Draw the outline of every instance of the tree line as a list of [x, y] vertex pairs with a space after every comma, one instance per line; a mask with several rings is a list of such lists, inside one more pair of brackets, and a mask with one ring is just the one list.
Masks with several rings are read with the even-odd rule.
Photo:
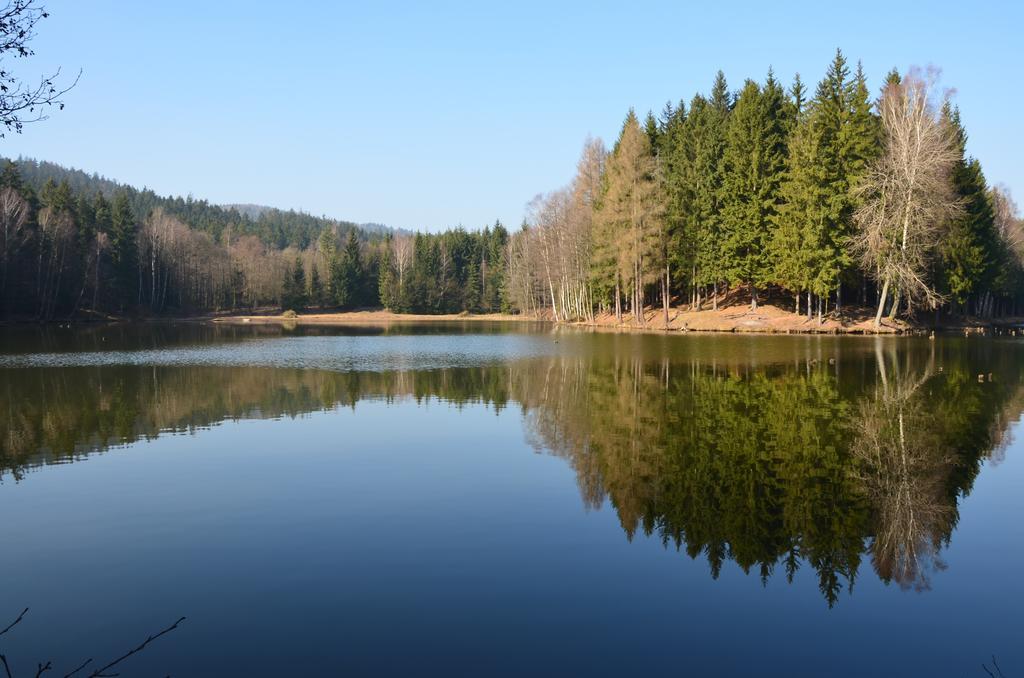
[[747, 79], [738, 92], [731, 92], [722, 71], [716, 75], [710, 94], [666, 105], [658, 119], [650, 112], [643, 121], [631, 109], [610, 152], [595, 138], [586, 141], [573, 181], [566, 187], [537, 197], [530, 205], [528, 227], [511, 239], [509, 257], [509, 296], [521, 311], [546, 310], [559, 320], [592, 320], [595, 312], [614, 313], [620, 323], [626, 313], [642, 325], [645, 307], [660, 305], [667, 324], [672, 304], [715, 309], [726, 295], [748, 298], [753, 309], [766, 296], [788, 295], [796, 312], [822, 317], [851, 303], [874, 308], [876, 319], [929, 312], [988, 317], [1016, 314], [1024, 298], [1024, 226], [1006, 189], [988, 186], [979, 161], [966, 153], [967, 135], [957, 107], [937, 87], [937, 71], [889, 72], [879, 97], [873, 100], [861, 65], [852, 70], [839, 50], [811, 96], [798, 74], [786, 89], [770, 69], [763, 83]]
[[53, 164], [9, 160], [0, 174], [0, 317], [47, 320], [92, 317], [186, 314], [267, 308], [300, 309], [348, 309], [385, 306], [397, 311], [423, 313], [490, 312], [510, 309], [504, 296], [508, 231], [499, 223], [475, 232], [457, 228], [437, 234], [412, 233], [379, 228], [369, 228], [276, 210], [262, 210], [256, 219], [237, 211], [190, 199], [166, 198]]
[[811, 96], [798, 75], [787, 89], [770, 70], [763, 83], [748, 80], [734, 93], [719, 71], [710, 90], [640, 119], [631, 109], [610, 152], [599, 139], [587, 139], [571, 184], [533, 199], [521, 229], [511, 234], [500, 222], [479, 230], [455, 228], [439, 233], [411, 233], [250, 206], [219, 206], [200, 200], [166, 197], [43, 161], [8, 162], [0, 177], [0, 317], [40, 319], [217, 312], [256, 309], [347, 309], [381, 307], [411, 313], [509, 312], [591, 322], [599, 312], [644, 325], [654, 306], [668, 323], [672, 306], [716, 310], [724, 299], [746, 298], [753, 308], [770, 296], [817, 320], [852, 306], [874, 309], [875, 320], [943, 313], [987, 318], [1019, 314], [1024, 297], [1024, 225], [1006, 188], [989, 186], [979, 161], [966, 153], [967, 134], [957, 107], [938, 89], [936, 72], [889, 73], [878, 97], [873, 100], [861, 65], [852, 70], [839, 50]]

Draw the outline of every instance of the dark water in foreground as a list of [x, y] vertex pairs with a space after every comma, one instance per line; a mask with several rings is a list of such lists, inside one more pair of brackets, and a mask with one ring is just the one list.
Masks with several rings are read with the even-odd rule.
[[184, 614], [189, 620], [124, 665], [123, 675], [225, 676], [360, 675], [984, 676], [993, 654], [1007, 676], [1024, 675], [1024, 450], [1018, 441], [1024, 398], [1024, 344], [1018, 340], [617, 335], [514, 325], [471, 324], [306, 330], [178, 325], [7, 331], [0, 339], [0, 629], [28, 605], [32, 611], [0, 643], [14, 670], [34, 674], [37, 660], [52, 659], [60, 676], [88, 657], [112, 658]]

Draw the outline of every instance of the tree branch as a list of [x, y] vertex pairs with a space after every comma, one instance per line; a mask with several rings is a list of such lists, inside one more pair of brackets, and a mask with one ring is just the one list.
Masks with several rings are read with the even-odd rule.
[[104, 673], [131, 656], [141, 651], [153, 641], [174, 630], [187, 618], [181, 617], [175, 623], [156, 634], [150, 636], [137, 647], [129, 651], [120, 657], [90, 674], [88, 678], [111, 678], [119, 674]]
[[20, 622], [21, 622], [24, 617], [29, 610], [30, 609], [26, 607], [15, 620], [0, 632], [0, 636], [4, 635]]

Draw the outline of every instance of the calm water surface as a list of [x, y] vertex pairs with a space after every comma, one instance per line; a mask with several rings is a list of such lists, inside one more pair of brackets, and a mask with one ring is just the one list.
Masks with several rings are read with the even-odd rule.
[[987, 676], [981, 665], [995, 657], [1006, 676], [1024, 675], [1024, 450], [1018, 441], [1024, 398], [1024, 341], [1009, 339], [619, 335], [526, 325], [468, 324], [319, 329], [182, 325], [7, 329], [0, 337], [0, 629], [27, 605], [31, 613], [0, 642], [15, 670], [34, 672], [37, 660], [53, 659], [61, 676], [87, 657], [113, 657], [182, 615], [189, 620], [124, 666], [124, 675], [226, 676], [357, 675]]

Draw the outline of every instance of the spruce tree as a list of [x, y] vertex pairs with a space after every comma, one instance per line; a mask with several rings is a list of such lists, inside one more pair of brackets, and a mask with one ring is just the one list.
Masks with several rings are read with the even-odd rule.
[[301, 257], [297, 255], [295, 261], [292, 271], [292, 282], [291, 286], [292, 298], [292, 309], [297, 311], [306, 308], [308, 298], [306, 287], [306, 277], [303, 263]]
[[732, 107], [732, 99], [723, 73], [719, 70], [709, 98], [695, 97], [687, 120], [689, 142], [692, 146], [692, 160], [689, 173], [691, 196], [687, 218], [689, 235], [694, 244], [695, 283], [698, 287], [698, 307], [700, 286], [714, 286], [713, 304], [717, 308], [717, 285], [726, 278], [722, 254], [721, 201], [724, 172], [724, 159], [728, 118]]
[[339, 263], [336, 250], [336, 235], [333, 229], [327, 228], [320, 233], [318, 244], [319, 253], [325, 265], [327, 275], [324, 284], [324, 293], [325, 303], [332, 303], [336, 297], [334, 284], [336, 279]]
[[838, 50], [806, 111], [801, 111], [790, 139], [790, 157], [777, 229], [772, 248], [777, 281], [796, 293], [800, 287], [819, 295], [819, 315], [825, 298], [835, 291], [838, 304], [843, 280], [849, 279], [854, 269], [850, 243], [854, 233], [855, 189], [860, 178], [880, 149], [879, 122], [872, 111], [862, 69], [858, 66], [856, 77], [850, 79], [845, 57]]
[[815, 252], [811, 239], [810, 227], [815, 217], [813, 187], [819, 182], [816, 173], [820, 167], [816, 164], [818, 145], [815, 128], [810, 123], [810, 117], [804, 100], [805, 88], [797, 75], [790, 90], [790, 132], [788, 136], [788, 154], [784, 179], [780, 187], [782, 201], [775, 218], [776, 222], [769, 248], [774, 281], [794, 293], [796, 313], [800, 311], [801, 292], [810, 289]]
[[336, 277], [334, 282], [336, 303], [340, 306], [346, 308], [354, 308], [364, 303], [363, 287], [364, 283], [364, 271], [359, 242], [354, 228], [349, 234], [337, 268]]
[[384, 241], [379, 261], [378, 272], [378, 295], [381, 305], [386, 309], [395, 310], [396, 304], [396, 298], [394, 287], [394, 276], [391, 253], [392, 247], [392, 237], [389, 233]]
[[477, 312], [480, 310], [481, 298], [480, 270], [476, 260], [471, 260], [466, 270], [466, 278], [463, 290], [463, 310], [470, 312]]
[[953, 186], [962, 208], [961, 212], [951, 223], [941, 248], [943, 287], [959, 310], [964, 311], [970, 297], [975, 296], [980, 314], [987, 312], [987, 296], [983, 301], [980, 296], [989, 291], [997, 275], [996, 263], [999, 259], [999, 238], [996, 232], [994, 213], [985, 179], [980, 164], [976, 159], [967, 157], [966, 150], [967, 135], [962, 123], [959, 110], [947, 103], [942, 112], [943, 118], [954, 137], [959, 157], [953, 171]]
[[309, 286], [309, 304], [321, 307], [325, 305], [325, 297], [323, 284], [318, 268], [315, 263], [311, 266]]
[[721, 200], [722, 206], [721, 222], [724, 275], [731, 284], [744, 284], [750, 288], [752, 309], [757, 307], [757, 286], [767, 284], [772, 278], [767, 250], [781, 198], [780, 191], [786, 165], [787, 104], [783, 91], [770, 71], [763, 89], [749, 79], [740, 94], [729, 118]]
[[111, 210], [109, 235], [111, 252], [111, 263], [114, 281], [114, 287], [118, 308], [122, 311], [136, 302], [138, 293], [137, 284], [138, 277], [137, 264], [137, 225], [131, 209], [127, 193], [122, 191], [115, 197]]

